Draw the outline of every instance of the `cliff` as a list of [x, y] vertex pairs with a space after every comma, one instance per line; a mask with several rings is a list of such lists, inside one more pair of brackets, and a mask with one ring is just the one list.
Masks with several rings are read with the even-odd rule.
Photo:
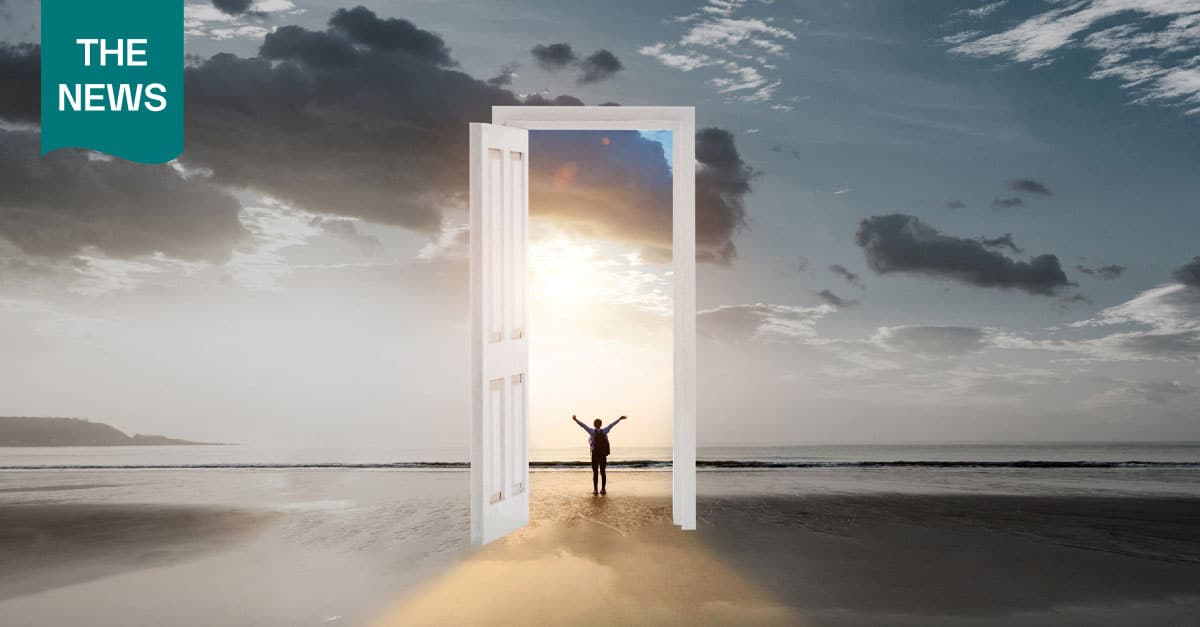
[[154, 435], [137, 434], [130, 436], [111, 426], [103, 423], [73, 418], [0, 417], [0, 446], [118, 446], [141, 445], [184, 445], [200, 443]]

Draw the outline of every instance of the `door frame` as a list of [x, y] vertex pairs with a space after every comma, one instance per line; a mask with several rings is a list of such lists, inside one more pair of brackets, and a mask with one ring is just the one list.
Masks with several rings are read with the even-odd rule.
[[533, 130], [672, 130], [673, 164], [672, 171], [673, 367], [672, 511], [674, 523], [685, 530], [694, 530], [696, 526], [696, 341], [695, 146], [695, 107], [589, 106], [493, 106], [491, 123]]

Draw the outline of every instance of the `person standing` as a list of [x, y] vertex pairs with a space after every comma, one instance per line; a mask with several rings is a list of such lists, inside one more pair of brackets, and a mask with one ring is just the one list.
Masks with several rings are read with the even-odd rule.
[[[606, 473], [607, 457], [611, 451], [608, 435], [609, 431], [619, 423], [628, 417], [621, 416], [606, 427], [602, 427], [603, 422], [599, 419], [594, 420], [594, 427], [589, 427], [573, 415], [571, 419], [589, 434], [589, 445], [591, 453], [591, 463], [593, 474], [593, 494], [606, 494]], [[596, 490], [599, 483], [599, 491]]]

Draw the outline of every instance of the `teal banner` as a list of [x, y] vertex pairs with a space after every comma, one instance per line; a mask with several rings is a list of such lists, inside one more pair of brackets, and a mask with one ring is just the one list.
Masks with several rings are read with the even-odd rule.
[[42, 0], [41, 99], [41, 146], [43, 154], [64, 147], [87, 148], [132, 161], [147, 163], [162, 163], [177, 157], [183, 151], [183, 0]]

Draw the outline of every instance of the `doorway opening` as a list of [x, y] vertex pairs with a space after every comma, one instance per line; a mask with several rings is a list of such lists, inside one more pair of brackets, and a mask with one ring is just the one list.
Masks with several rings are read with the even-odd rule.
[[[530, 392], [541, 384], [530, 367], [530, 350], [553, 351], [537, 342], [536, 318], [529, 318], [529, 278], [540, 282], [537, 298], [559, 298], [582, 306], [606, 289], [608, 298], [632, 300], [648, 313], [669, 319], [672, 504], [674, 522], [683, 529], [695, 529], [695, 186], [694, 111], [691, 107], [493, 107], [493, 124], [471, 124], [471, 325], [472, 333], [471, 502], [472, 542], [486, 543], [529, 523]], [[530, 167], [540, 154], [550, 169], [538, 177], [539, 211], [558, 211], [567, 231], [597, 242], [611, 241], [616, 234], [632, 236], [640, 248], [625, 255], [624, 281], [606, 287], [598, 277], [570, 276], [569, 264], [591, 260], [597, 251], [535, 232], [530, 240]], [[582, 390], [603, 391], [604, 380], [590, 380]], [[658, 176], [644, 170], [659, 163]], [[551, 357], [541, 361], [544, 367], [555, 363]], [[621, 339], [630, 341], [628, 327]]]
[[[529, 135], [530, 167], [529, 313], [531, 332], [529, 343], [530, 399], [531, 464], [587, 461], [588, 437], [569, 418], [574, 415], [589, 428], [597, 418], [612, 431], [608, 468], [670, 462], [672, 435], [672, 269], [671, 265], [672, 137], [671, 130], [530, 130]], [[619, 415], [630, 419], [610, 428]], [[599, 489], [603, 490], [606, 477], [601, 475]]]

